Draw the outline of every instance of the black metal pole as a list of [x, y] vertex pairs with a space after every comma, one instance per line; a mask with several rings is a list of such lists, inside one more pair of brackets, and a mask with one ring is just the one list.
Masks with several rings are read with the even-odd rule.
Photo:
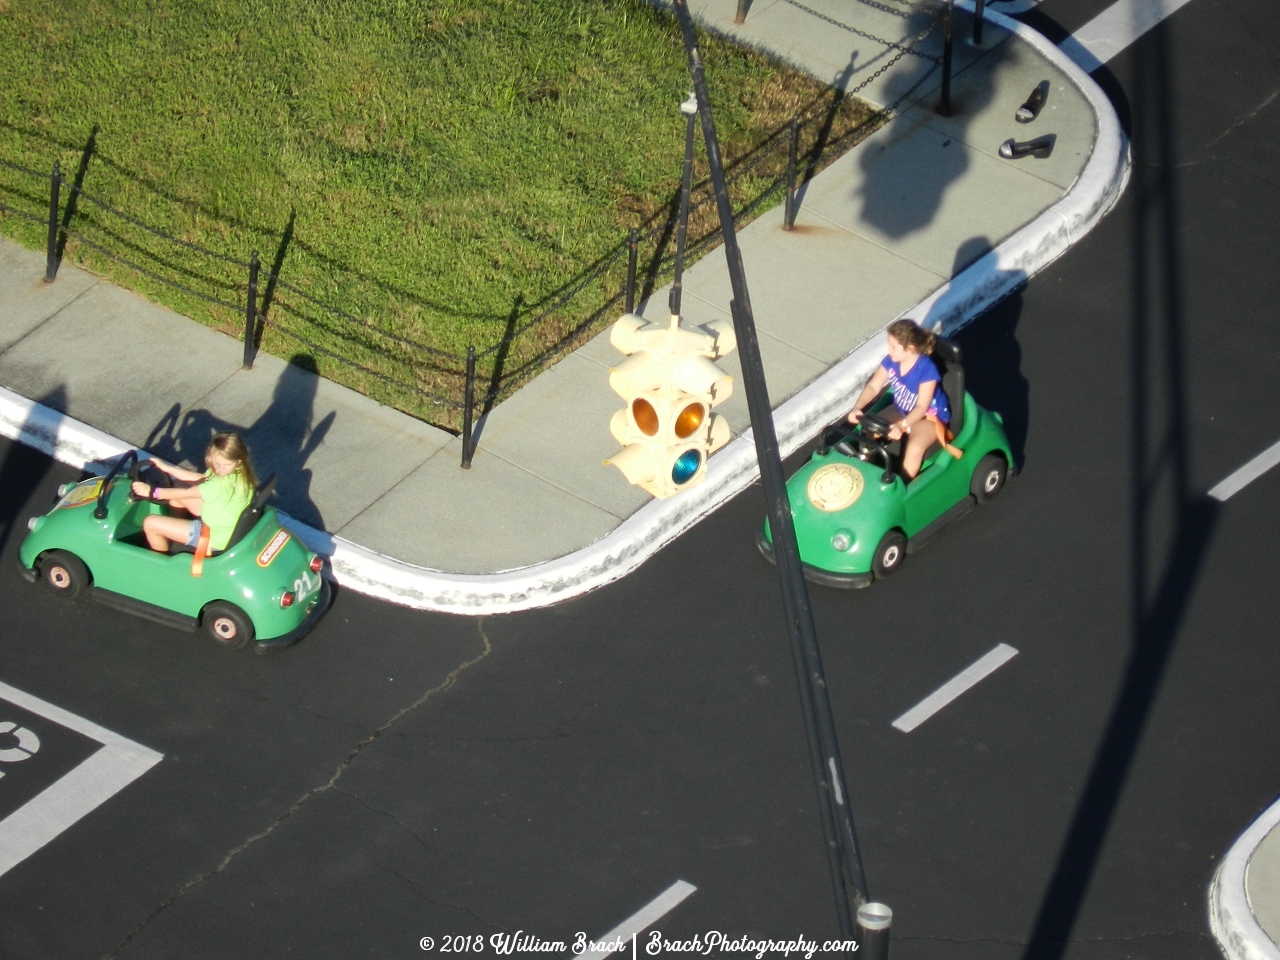
[[669, 309], [672, 316], [680, 316], [681, 312], [683, 266], [686, 243], [692, 172], [694, 135], [697, 106], [696, 100], [692, 96], [681, 105], [681, 110], [686, 112], [687, 116], [685, 150], [677, 231], [673, 282], [669, 296]]
[[49, 217], [48, 224], [46, 270], [43, 282], [50, 283], [55, 281], [58, 268], [57, 246], [58, 234], [58, 223], [60, 204], [60, 187], [61, 183], [60, 162], [54, 161], [51, 177]]
[[473, 446], [472, 442], [475, 372], [476, 353], [474, 346], [468, 346], [464, 393], [463, 427], [462, 440], [463, 448], [461, 465], [462, 469], [470, 469], [473, 455]]
[[625, 297], [626, 313], [633, 313], [635, 305], [635, 298], [639, 234], [637, 229], [633, 228], [629, 234], [628, 266]]
[[787, 184], [784, 217], [784, 229], [789, 231], [793, 228], [796, 214], [795, 203], [797, 157], [798, 150], [799, 128], [798, 117], [793, 115], [790, 122], [790, 140], [787, 173]]
[[793, 659], [804, 674], [798, 678], [826, 837], [838, 916], [843, 935], [853, 936], [854, 927], [847, 890], [858, 906], [867, 901], [866, 883], [849, 804], [849, 798], [811, 610], [802, 570], [742, 260], [735, 234], [730, 203], [697, 42], [686, 0], [674, 0], [673, 4], [687, 50], [722, 232], [725, 254], [734, 298], [731, 304], [751, 422], [767, 505], [779, 578], [793, 646]]
[[859, 950], [859, 960], [888, 960], [891, 936], [892, 910], [886, 905], [879, 903], [865, 903], [858, 908], [857, 915]]
[[975, 0], [973, 39], [974, 46], [981, 46], [983, 36], [984, 16], [985, 0]]
[[734, 23], [737, 25], [742, 25], [745, 21], [749, 0], [737, 0], [737, 8]]
[[245, 327], [243, 361], [243, 368], [252, 369], [255, 354], [254, 343], [256, 330], [257, 312], [257, 287], [260, 265], [258, 253], [255, 249], [252, 253], [250, 262], [245, 317]]
[[938, 111], [942, 116], [950, 116], [952, 112], [951, 105], [951, 82], [953, 51], [953, 22], [954, 0], [948, 0], [944, 20], [944, 49], [943, 53], [941, 99]]

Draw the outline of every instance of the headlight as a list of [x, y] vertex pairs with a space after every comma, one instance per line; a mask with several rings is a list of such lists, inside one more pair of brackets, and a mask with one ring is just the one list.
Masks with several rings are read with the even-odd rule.
[[849, 550], [853, 544], [854, 538], [851, 533], [844, 531], [840, 531], [835, 534], [831, 541], [832, 548], [838, 551], [843, 552]]
[[39, 517], [34, 516], [29, 519], [27, 523], [27, 527], [29, 531], [34, 531], [39, 521]]

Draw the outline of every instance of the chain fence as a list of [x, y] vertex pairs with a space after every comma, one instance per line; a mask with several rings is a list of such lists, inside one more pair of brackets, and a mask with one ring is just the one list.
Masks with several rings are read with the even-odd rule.
[[[282, 253], [272, 268], [260, 270], [256, 251], [249, 262], [164, 231], [82, 189], [91, 153], [86, 151], [74, 182], [66, 183], [56, 162], [48, 173], [0, 158], [0, 215], [48, 225], [47, 280], [53, 280], [70, 243], [92, 251], [109, 261], [217, 310], [220, 327], [236, 331], [242, 322], [247, 366], [259, 348], [322, 357], [332, 365], [325, 375], [432, 424], [457, 432], [537, 373], [593, 335], [618, 312], [645, 300], [673, 274], [679, 198], [678, 186], [667, 203], [575, 277], [530, 306], [517, 300], [497, 341], [461, 352], [428, 343], [372, 319], [398, 317], [402, 300], [413, 298], [369, 280], [381, 293], [366, 304], [341, 306], [283, 277]], [[905, 0], [856, 0], [884, 14], [925, 22], [907, 38], [886, 39], [841, 22], [796, 0], [783, 2], [881, 46], [884, 62], [853, 86], [832, 91], [830, 102], [794, 118], [729, 166], [727, 181], [734, 206], [734, 228], [784, 191], [788, 197], [786, 228], [793, 224], [793, 193], [848, 146], [884, 124], [939, 68], [943, 59], [919, 47], [946, 16], [946, 4]], [[855, 96], [908, 55], [929, 65], [894, 102], [839, 130], [840, 110]], [[720, 240], [720, 228], [709, 178], [703, 176], [691, 186], [686, 262], [690, 263]], [[361, 285], [343, 274], [331, 286], [344, 291]]]

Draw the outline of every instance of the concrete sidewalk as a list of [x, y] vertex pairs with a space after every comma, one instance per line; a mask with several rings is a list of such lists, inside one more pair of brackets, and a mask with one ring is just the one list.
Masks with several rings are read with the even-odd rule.
[[[123, 441], [179, 461], [198, 462], [212, 428], [244, 430], [260, 474], [277, 473], [279, 504], [302, 523], [333, 535], [325, 544], [341, 582], [416, 606], [472, 610], [531, 607], [618, 577], [750, 481], [749, 445], [736, 442], [711, 458], [706, 487], [657, 504], [602, 461], [617, 449], [607, 425], [622, 401], [607, 388], [607, 369], [621, 359], [603, 333], [493, 410], [479, 428], [473, 469], [460, 470], [460, 440], [273, 357], [260, 356], [253, 370], [240, 369], [241, 344], [65, 264], [53, 285], [42, 283], [43, 256], [0, 241], [0, 385]], [[885, 325], [905, 312], [934, 324], [961, 324], [1057, 255], [1097, 221], [1122, 189], [1128, 154], [1105, 96], [1046, 41], [1000, 14], [989, 14], [982, 48], [967, 43], [972, 21], [959, 15], [953, 117], [934, 112], [940, 74], [926, 57], [904, 56], [882, 74], [887, 55], [855, 30], [901, 43], [920, 31], [919, 16], [847, 0], [757, 0], [742, 28], [731, 25], [735, 0], [701, 0], [692, 6], [703, 23], [797, 64], [824, 81], [852, 89], [874, 76], [860, 95], [887, 105], [914, 88], [890, 123], [816, 177], [802, 194], [796, 231], [783, 232], [781, 208], [760, 217], [739, 233], [776, 418], [789, 411], [791, 427], [778, 426], [783, 447], [795, 448], [856, 391]], [[694, 325], [728, 315], [729, 285], [723, 258], [717, 250], [685, 273], [684, 322]], [[1056, 134], [1052, 158], [1007, 161], [997, 155], [1002, 141]], [[1052, 83], [1047, 107], [1033, 124], [1017, 125], [1013, 114], [1037, 83]], [[542, 586], [502, 586], [501, 570], [547, 567]], [[749, 423], [740, 390], [722, 409], [736, 437]], [[665, 316], [666, 288], [638, 309], [649, 317]], [[673, 103], [673, 137], [681, 125]]]

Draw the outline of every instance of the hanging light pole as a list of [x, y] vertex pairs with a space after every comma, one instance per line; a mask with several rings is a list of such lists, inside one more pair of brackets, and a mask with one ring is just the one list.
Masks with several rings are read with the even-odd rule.
[[830, 871], [842, 935], [855, 936], [852, 910], [867, 902], [867, 890], [814, 624], [797, 545], [744, 269], [735, 233], [731, 209], [697, 41], [686, 0], [672, 0], [686, 48], [718, 212], [733, 295], [731, 307], [777, 565], [821, 811]]
[[679, 317], [681, 313], [682, 283], [683, 267], [686, 242], [692, 175], [695, 123], [698, 111], [697, 94], [691, 91], [685, 101], [681, 103], [680, 110], [686, 117], [686, 132], [685, 149], [677, 230], [673, 283], [669, 296], [669, 308], [672, 317]]

